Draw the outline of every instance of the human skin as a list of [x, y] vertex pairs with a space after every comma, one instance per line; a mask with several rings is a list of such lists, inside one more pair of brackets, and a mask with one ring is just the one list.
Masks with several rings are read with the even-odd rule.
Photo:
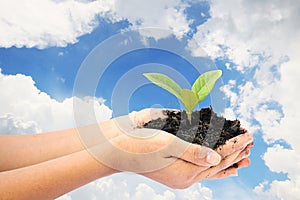
[[[0, 181], [0, 199], [53, 199], [92, 181], [102, 177], [123, 171], [129, 171], [138, 173], [173, 188], [185, 188], [201, 180], [206, 179], [222, 178], [233, 175], [237, 175], [237, 169], [230, 166], [235, 163], [239, 163], [239, 167], [244, 167], [249, 165], [249, 150], [252, 146], [253, 137], [250, 133], [238, 136], [233, 140], [227, 142], [222, 149], [217, 150], [218, 154], [212, 150], [198, 145], [188, 144], [172, 135], [162, 131], [147, 140], [136, 138], [124, 133], [124, 131], [117, 126], [115, 120], [110, 120], [98, 124], [105, 139], [101, 144], [93, 144], [93, 147], [88, 147], [82, 143], [82, 139], [78, 133], [78, 129], [69, 129], [40, 134], [28, 135], [1, 135], [0, 140], [0, 171], [0, 179], [5, 181]], [[146, 160], [149, 163], [164, 163], [166, 160], [167, 165], [151, 170], [144, 170], [143, 164], [145, 160], [139, 159], [127, 155], [125, 156], [115, 150], [117, 149], [134, 154], [145, 154], [149, 153], [150, 157]], [[143, 123], [157, 117], [155, 114], [150, 116], [148, 110], [143, 110], [132, 115], [127, 119], [131, 119], [133, 129]], [[110, 156], [110, 167], [100, 160], [91, 153], [90, 148], [96, 148], [120, 156], [113, 160], [114, 156]], [[89, 125], [82, 129], [85, 135], [94, 137], [93, 132], [95, 125]], [[175, 148], [171, 148], [173, 144], [180, 144], [184, 148], [182, 152], [178, 152]], [[216, 159], [211, 159], [216, 163], [210, 164], [207, 159], [212, 153]], [[103, 149], [106, 145], [104, 144], [110, 144], [107, 149]], [[128, 162], [133, 159], [135, 164]], [[118, 147], [112, 149], [110, 146]], [[130, 163], [125, 165], [122, 163]], [[181, 172], [179, 176], [178, 171]]]
[[[0, 135], [0, 172], [19, 168], [39, 163], [74, 153], [84, 150], [85, 146], [83, 145], [77, 130], [76, 128], [71, 128], [69, 129], [61, 130], [43, 133], [36, 134], [22, 135]], [[103, 131], [108, 139], [112, 138], [120, 134], [120, 132], [112, 120], [108, 120], [99, 124], [104, 131]], [[93, 135], [94, 133], [90, 132], [86, 132], [86, 135]], [[96, 125], [90, 125], [87, 127], [92, 127]], [[12, 158], [19, 158], [17, 159], [10, 159]]]

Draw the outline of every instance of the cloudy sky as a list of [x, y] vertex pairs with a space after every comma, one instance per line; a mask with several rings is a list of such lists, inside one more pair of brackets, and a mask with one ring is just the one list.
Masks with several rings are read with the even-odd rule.
[[[300, 57], [298, 48], [300, 43], [300, 2], [293, 0], [229, 0], [225, 2], [214, 0], [207, 1], [201, 0], [106, 0], [46, 0], [8, 1], [0, 0], [0, 134], [28, 134], [71, 127], [93, 121], [94, 117], [87, 114], [84, 119], [74, 124], [74, 101], [81, 110], [92, 107], [95, 111], [97, 120], [101, 121], [133, 110], [137, 110], [157, 104], [164, 107], [175, 107], [179, 105], [176, 99], [157, 88], [148, 84], [141, 74], [150, 71], [164, 72], [176, 77], [182, 85], [188, 85], [202, 72], [209, 68], [218, 68], [223, 70], [223, 79], [219, 82], [210, 99], [205, 101], [201, 106], [214, 105], [219, 113], [230, 119], [238, 118], [255, 136], [255, 146], [250, 157], [253, 162], [249, 168], [241, 170], [238, 177], [214, 181], [204, 181], [184, 190], [173, 190], [160, 184], [136, 175], [128, 173], [108, 177], [98, 180], [61, 197], [58, 199], [144, 199], [167, 200], [182, 199], [299, 199], [300, 195], [300, 136], [296, 126], [300, 119], [300, 109], [297, 104], [300, 94], [296, 88], [300, 85]], [[90, 65], [100, 76], [99, 80], [90, 80], [84, 72]], [[96, 82], [92, 86], [81, 81], [81, 75], [90, 82]], [[213, 65], [203, 58], [204, 55], [212, 61]], [[193, 65], [201, 64], [203, 68]]]

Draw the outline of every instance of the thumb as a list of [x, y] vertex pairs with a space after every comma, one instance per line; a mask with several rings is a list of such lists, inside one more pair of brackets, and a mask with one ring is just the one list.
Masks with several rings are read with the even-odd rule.
[[193, 144], [185, 141], [174, 136], [170, 143], [166, 149], [168, 154], [173, 157], [176, 157], [199, 166], [213, 166], [218, 165], [221, 161], [221, 155], [220, 155], [215, 151], [207, 147], [196, 144]]
[[218, 153], [211, 149], [207, 147], [194, 144], [190, 144], [188, 148], [184, 152], [180, 158], [184, 160], [200, 166], [214, 166], [219, 164], [221, 160], [221, 156]]
[[147, 108], [142, 110], [141, 110], [137, 112], [133, 112], [129, 114], [130, 119], [136, 124], [137, 127], [142, 126], [146, 123], [152, 120], [159, 119], [157, 118], [162, 118], [162, 119], [167, 117], [166, 113], [165, 115], [163, 109], [159, 108]]

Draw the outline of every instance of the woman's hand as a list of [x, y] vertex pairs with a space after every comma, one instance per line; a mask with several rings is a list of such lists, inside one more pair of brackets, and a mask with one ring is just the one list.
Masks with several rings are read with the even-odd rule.
[[[120, 161], [125, 160], [125, 162], [118, 162], [113, 168], [118, 167], [120, 171], [131, 171], [136, 172], [170, 187], [175, 188], [186, 188], [199, 181], [204, 179], [221, 178], [229, 176], [236, 175], [236, 168], [230, 166], [238, 162], [239, 167], [249, 166], [247, 158], [249, 154], [249, 150], [246, 144], [252, 143], [252, 137], [243, 137], [235, 144], [233, 152], [231, 141], [225, 144], [221, 153], [226, 156], [221, 161], [221, 156], [209, 148], [194, 144], [188, 143], [168, 133], [160, 131], [155, 136], [146, 140], [134, 139], [130, 136], [126, 136], [114, 139], [113, 144], [122, 150], [126, 151], [126, 153], [113, 154], [111, 158], [114, 160]], [[124, 155], [126, 158], [122, 159]]]
[[188, 143], [178, 138], [173, 135], [160, 130], [148, 129], [140, 128], [147, 122], [154, 119], [167, 117], [163, 113], [162, 109], [146, 109], [141, 111], [133, 113], [129, 115], [114, 119], [115, 124], [119, 130], [118, 136], [112, 138], [106, 143], [90, 149], [90, 152], [101, 162], [118, 171], [129, 171], [139, 173], [143, 175], [173, 188], [185, 188], [203, 179], [223, 178], [229, 176], [237, 174], [237, 168], [232, 167], [233, 163], [241, 167], [249, 166], [249, 150], [253, 141], [252, 135], [248, 132], [230, 140], [224, 145], [215, 151], [203, 146]]

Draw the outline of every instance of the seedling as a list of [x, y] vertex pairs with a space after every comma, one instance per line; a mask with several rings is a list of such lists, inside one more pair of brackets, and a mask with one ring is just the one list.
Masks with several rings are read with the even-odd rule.
[[220, 70], [213, 70], [204, 73], [197, 78], [192, 87], [192, 90], [184, 89], [183, 89], [173, 80], [167, 76], [163, 74], [157, 73], [148, 73], [142, 74], [153, 83], [162, 88], [166, 90], [178, 98], [183, 104], [185, 106], [187, 115], [190, 122], [191, 122], [191, 116], [192, 112], [196, 105], [206, 98], [211, 91], [214, 86], [214, 85], [218, 78], [222, 75], [222, 71]]

